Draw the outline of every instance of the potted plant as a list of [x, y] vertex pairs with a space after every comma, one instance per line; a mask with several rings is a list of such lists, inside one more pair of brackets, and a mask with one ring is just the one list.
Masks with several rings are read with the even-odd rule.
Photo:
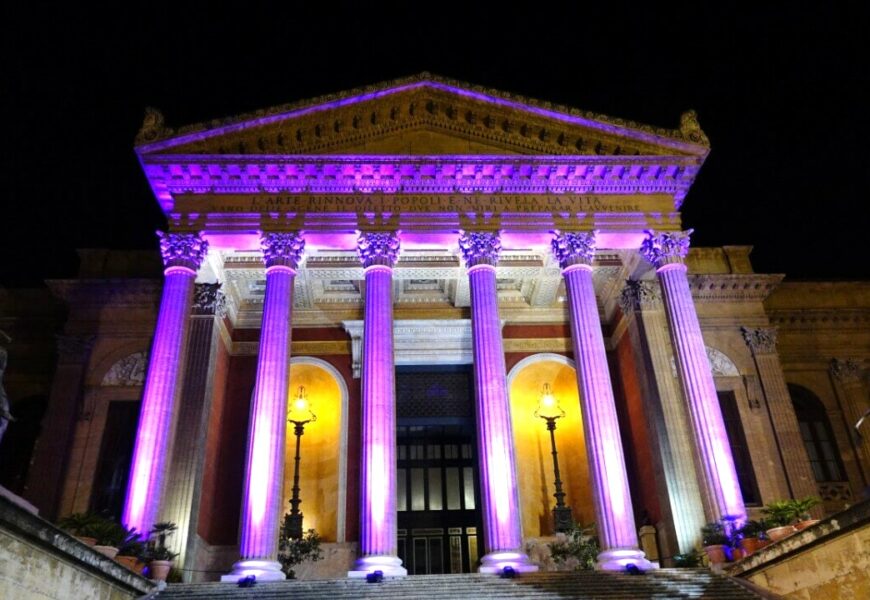
[[174, 561], [178, 554], [170, 551], [166, 546], [166, 538], [176, 531], [177, 527], [174, 523], [168, 522], [161, 522], [154, 524], [150, 534], [151, 539], [147, 550], [147, 554], [149, 561], [149, 573], [152, 580], [165, 581]]
[[766, 521], [769, 527], [765, 532], [772, 542], [776, 542], [794, 533], [795, 529], [791, 524], [794, 517], [794, 508], [791, 500], [780, 500], [771, 502], [764, 506], [762, 511], [766, 516]]
[[795, 515], [795, 521], [794, 526], [796, 530], [800, 531], [819, 522], [819, 519], [813, 519], [809, 511], [821, 502], [818, 498], [810, 496], [802, 499], [796, 499], [791, 501]]
[[758, 550], [761, 546], [761, 537], [764, 533], [767, 524], [763, 521], [749, 520], [739, 529], [740, 538], [739, 542], [745, 556], [749, 556]]
[[727, 561], [726, 547], [730, 545], [729, 537], [725, 533], [723, 524], [718, 521], [708, 523], [701, 528], [702, 536], [702, 543], [710, 564], [721, 564]]
[[90, 535], [96, 539], [96, 543], [93, 548], [109, 558], [114, 558], [118, 552], [119, 547], [126, 537], [127, 531], [119, 524], [105, 518], [101, 518], [100, 520], [94, 523], [86, 530]]
[[56, 525], [72, 535], [81, 542], [93, 547], [97, 542], [96, 538], [88, 533], [88, 529], [101, 519], [96, 515], [92, 513], [74, 513], [60, 519]]
[[[119, 546], [118, 553], [115, 557], [116, 561], [134, 572], [142, 572], [137, 566], [145, 549], [145, 544], [141, 541], [138, 533], [135, 528], [131, 529], [125, 529], [125, 535], [123, 540]], [[144, 568], [144, 563], [141, 568]]]

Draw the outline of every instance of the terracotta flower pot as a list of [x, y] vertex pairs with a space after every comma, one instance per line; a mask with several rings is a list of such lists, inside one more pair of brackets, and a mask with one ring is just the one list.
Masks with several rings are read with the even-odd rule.
[[76, 539], [85, 544], [89, 546], [95, 546], [97, 541], [96, 538], [85, 536], [75, 536]]
[[731, 548], [731, 561], [738, 561], [743, 559], [745, 555], [742, 548]]
[[172, 565], [172, 561], [158, 560], [154, 560], [149, 563], [150, 579], [158, 581], [165, 581], [168, 575]]
[[817, 519], [810, 519], [806, 520], [800, 521], [794, 524], [794, 528], [798, 531], [801, 531], [818, 523], [820, 521]]
[[137, 559], [135, 556], [119, 555], [115, 555], [115, 561], [134, 572], [135, 570]]
[[785, 526], [777, 527], [769, 529], [765, 532], [770, 540], [774, 542], [781, 540], [787, 537], [795, 532], [794, 526], [790, 525]]
[[147, 566], [147, 563], [140, 561], [137, 557], [133, 568], [134, 572], [144, 577], [144, 572]]
[[118, 552], [118, 548], [112, 546], [94, 545], [94, 549], [102, 554], [108, 558], [112, 559], [116, 556]]
[[711, 564], [724, 564], [727, 560], [725, 545], [712, 545], [704, 547], [704, 549]]
[[755, 537], [748, 537], [740, 540], [740, 544], [745, 556], [749, 556], [758, 550], [762, 547], [762, 541]]

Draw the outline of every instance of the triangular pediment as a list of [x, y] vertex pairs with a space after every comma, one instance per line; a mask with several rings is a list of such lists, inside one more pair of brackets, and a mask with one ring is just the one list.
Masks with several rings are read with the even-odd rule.
[[165, 125], [161, 114], [150, 109], [137, 139], [139, 154], [236, 155], [395, 154], [410, 155], [468, 154], [705, 156], [710, 147], [692, 112], [683, 115], [680, 130], [656, 128], [584, 112], [448, 80], [424, 73], [417, 76], [218, 121], [172, 130]]

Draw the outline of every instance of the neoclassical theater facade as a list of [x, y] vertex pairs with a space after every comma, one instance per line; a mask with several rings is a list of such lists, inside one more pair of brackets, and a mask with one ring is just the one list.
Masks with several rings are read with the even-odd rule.
[[[870, 447], [850, 434], [867, 405], [866, 365], [870, 355], [870, 287], [864, 283], [788, 283], [778, 274], [754, 273], [747, 247], [695, 248], [679, 211], [710, 149], [694, 113], [684, 113], [676, 130], [651, 127], [425, 75], [173, 130], [151, 109], [135, 143], [141, 167], [169, 224], [159, 235], [163, 279], [136, 277], [133, 253], [83, 253], [83, 277], [49, 283], [71, 308], [46, 417], [29, 478], [29, 494], [50, 505], [49, 514], [105, 509], [141, 532], [167, 519], [180, 525], [174, 540], [187, 579], [283, 578], [276, 560], [279, 528], [297, 486], [304, 529], [314, 528], [324, 541], [325, 559], [310, 567], [309, 576], [361, 576], [378, 569], [388, 575], [537, 569], [545, 541], [553, 534], [556, 493], [580, 523], [595, 523], [601, 546], [599, 567], [647, 566], [699, 546], [701, 525], [724, 516], [754, 516], [765, 501], [819, 495], [830, 512], [860, 498], [870, 467]], [[554, 434], [562, 490], [556, 489], [549, 423], [538, 416], [545, 388], [559, 405]], [[300, 447], [298, 485], [294, 486], [295, 426], [291, 414], [301, 391], [311, 404]]]

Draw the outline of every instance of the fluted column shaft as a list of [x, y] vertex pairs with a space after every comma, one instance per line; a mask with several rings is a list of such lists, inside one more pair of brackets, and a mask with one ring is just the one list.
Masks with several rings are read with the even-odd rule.
[[688, 284], [687, 269], [682, 261], [688, 251], [688, 233], [669, 233], [656, 235], [651, 232], [641, 249], [646, 258], [654, 264], [662, 291], [679, 376], [688, 406], [692, 430], [703, 475], [702, 485], [706, 493], [701, 496], [709, 504], [705, 508], [709, 518], [716, 519], [726, 516], [745, 517], [746, 513], [727, 435], [691, 291]]
[[255, 387], [249, 415], [247, 452], [241, 518], [240, 562], [236, 563], [231, 573], [222, 577], [223, 581], [233, 582], [244, 576], [255, 575], [258, 580], [279, 580], [285, 578], [277, 559], [279, 530], [282, 513], [282, 496], [289, 383], [293, 287], [298, 263], [305, 243], [296, 234], [286, 233], [263, 234], [262, 244], [266, 266], [266, 280]]
[[144, 389], [122, 521], [126, 526], [135, 528], [143, 536], [147, 536], [155, 522], [163, 496], [167, 456], [171, 448], [171, 437], [178, 397], [181, 388], [183, 356], [189, 322], [196, 272], [206, 253], [208, 245], [198, 234], [165, 234], [158, 232], [165, 265], [165, 279]]
[[348, 572], [350, 577], [359, 577], [379, 569], [387, 577], [400, 577], [408, 574], [397, 555], [396, 455], [395, 373], [393, 343], [392, 268], [398, 254], [398, 238], [392, 234], [371, 233], [360, 236], [359, 250], [365, 271], [365, 300], [361, 384], [361, 394], [360, 527], [360, 553], [355, 570]]
[[864, 375], [861, 361], [857, 359], [848, 359], [834, 358], [830, 364], [830, 371], [839, 388], [838, 393], [850, 433], [854, 431], [855, 425], [861, 421], [861, 426], [858, 431], [861, 440], [855, 440], [855, 445], [860, 464], [860, 468], [866, 481], [870, 481], [870, 417], [867, 412], [870, 407], [870, 399], [862, 382]]
[[471, 317], [478, 448], [485, 554], [481, 561], [480, 571], [494, 573], [508, 566], [520, 571], [538, 570], [522, 551], [522, 535], [516, 472], [516, 464], [509, 402], [506, 384], [506, 371], [499, 313], [495, 265], [500, 251], [500, 242], [495, 234], [471, 233], [459, 239], [468, 269], [471, 305]]

